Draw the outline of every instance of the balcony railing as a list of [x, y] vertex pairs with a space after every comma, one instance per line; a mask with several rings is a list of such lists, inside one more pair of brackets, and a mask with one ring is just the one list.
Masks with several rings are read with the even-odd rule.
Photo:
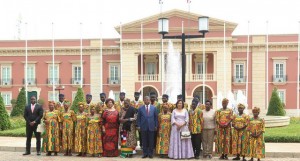
[[[71, 84], [76, 85], [80, 85], [81, 83], [81, 79], [79, 78], [72, 78], [71, 80]], [[82, 82], [83, 80], [82, 84], [84, 84], [85, 81], [83, 77]]]
[[287, 80], [287, 75], [273, 75], [273, 82], [280, 83], [285, 83]]
[[0, 79], [0, 85], [3, 86], [11, 86], [13, 84], [13, 80], [11, 79]]
[[113, 84], [111, 85], [116, 84], [116, 85], [120, 84], [120, 78], [118, 77], [109, 77], [108, 79], [107, 77], [107, 83], [109, 84]]
[[159, 75], [157, 74], [147, 74], [143, 75], [138, 75], [138, 81], [143, 81], [141, 80], [145, 81], [154, 82], [159, 81]]
[[47, 84], [50, 85], [56, 84], [57, 85], [61, 83], [60, 78], [54, 78], [54, 81], [53, 78], [48, 78], [46, 81]]
[[[202, 81], [204, 77], [204, 74], [192, 74], [192, 80], [195, 81]], [[214, 79], [214, 74], [205, 74], [205, 81], [213, 81]]]
[[[36, 85], [37, 83], [37, 79], [35, 78], [27, 78], [27, 84], [30, 85]], [[23, 79], [23, 84], [25, 84], [25, 79]]]
[[247, 76], [233, 76], [232, 78], [232, 82], [235, 83], [245, 83], [247, 78], [245, 77]]

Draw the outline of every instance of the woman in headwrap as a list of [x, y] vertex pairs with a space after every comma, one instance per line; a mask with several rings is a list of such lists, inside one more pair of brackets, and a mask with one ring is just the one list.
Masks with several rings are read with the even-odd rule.
[[85, 109], [83, 101], [78, 103], [79, 109], [79, 110], [76, 117], [75, 135], [75, 143], [74, 141], [75, 148], [75, 152], [79, 153], [78, 154], [77, 156], [81, 156], [84, 157], [86, 156], [87, 146], [87, 126], [88, 114], [83, 110]]
[[136, 134], [136, 121], [137, 117], [136, 110], [135, 108], [131, 106], [130, 101], [129, 99], [125, 99], [124, 103], [124, 107], [121, 110], [119, 115], [120, 125], [120, 138], [121, 150], [121, 154], [120, 156], [124, 158], [127, 157], [132, 157], [133, 151], [137, 145]]
[[43, 148], [45, 152], [47, 152], [46, 156], [50, 156], [53, 151], [55, 156], [56, 156], [60, 149], [59, 130], [59, 121], [60, 123], [59, 111], [55, 110], [54, 111], [55, 103], [54, 101], [49, 101], [48, 103], [49, 109], [44, 114], [43, 118], [45, 125], [46, 132], [43, 141]]
[[99, 157], [101, 157], [101, 153], [103, 153], [102, 140], [102, 132], [100, 127], [101, 123], [101, 119], [100, 115], [95, 113], [96, 112], [95, 109], [96, 105], [92, 104], [91, 103], [89, 107], [90, 109], [90, 113], [88, 116], [87, 136], [87, 153], [92, 155], [94, 157], [95, 155], [99, 155]]
[[249, 117], [248, 115], [244, 113], [245, 106], [242, 104], [238, 104], [238, 110], [239, 114], [234, 115], [233, 118], [232, 125], [234, 129], [233, 128], [232, 141], [232, 154], [237, 156], [232, 160], [240, 160], [240, 156], [244, 157], [243, 158], [243, 161], [246, 161], [245, 156], [247, 154], [248, 142], [248, 136], [247, 127], [249, 123]]
[[231, 154], [231, 124], [233, 117], [233, 112], [232, 110], [227, 108], [227, 107], [229, 100], [226, 98], [224, 98], [222, 102], [222, 108], [216, 111], [216, 120], [217, 128], [216, 147], [215, 145], [216, 150], [215, 150], [217, 154], [221, 154], [220, 159], [223, 159], [228, 160], [228, 154]]
[[248, 161], [253, 161], [253, 158], [256, 158], [260, 161], [261, 158], [265, 158], [265, 146], [264, 135], [263, 135], [265, 131], [265, 123], [264, 119], [259, 117], [260, 109], [261, 108], [254, 107], [252, 111], [253, 115], [253, 116], [250, 120], [249, 125], [247, 129], [249, 131], [250, 137], [248, 149], [248, 155], [252, 158]]
[[71, 102], [67, 100], [65, 100], [63, 106], [64, 106], [64, 110], [60, 113], [61, 121], [62, 121], [61, 125], [62, 133], [62, 141], [61, 139], [62, 146], [62, 150], [65, 151], [64, 157], [65, 156], [72, 156], [72, 151], [74, 139], [74, 123], [76, 120], [76, 116], [74, 111], [72, 110], [70, 110]]

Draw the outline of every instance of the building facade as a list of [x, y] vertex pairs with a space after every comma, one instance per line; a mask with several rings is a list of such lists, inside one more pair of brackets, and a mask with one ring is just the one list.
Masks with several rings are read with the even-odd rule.
[[[152, 92], [156, 92], [159, 98], [169, 89], [165, 89], [165, 61], [168, 49], [168, 40], [161, 40], [161, 35], [157, 33], [158, 19], [162, 15], [158, 14], [122, 25], [122, 38], [108, 39], [103, 39], [100, 51], [100, 39], [89, 39], [83, 40], [82, 52], [83, 56], [82, 68], [80, 58], [80, 40], [55, 40], [55, 54], [54, 69], [52, 65], [52, 40], [28, 40], [28, 57], [27, 78], [29, 95], [36, 94], [38, 99], [49, 100], [58, 97], [58, 93], [64, 93], [68, 100], [73, 100], [76, 92], [81, 83], [83, 77], [83, 88], [86, 93], [92, 93], [94, 102], [99, 102], [99, 93], [104, 92], [108, 95], [109, 91], [113, 91], [116, 99], [121, 91], [126, 91], [126, 97], [133, 98], [134, 92], [143, 90], [144, 96]], [[233, 36], [232, 32], [236, 29], [237, 23], [226, 22], [224, 31], [224, 21], [213, 18], [209, 19], [209, 31], [206, 35], [205, 41], [201, 39], [191, 39], [186, 41], [186, 100], [190, 103], [194, 95], [200, 95], [201, 101], [204, 93], [205, 99], [213, 100], [213, 105], [217, 106], [217, 94], [221, 91], [224, 95], [230, 90], [235, 96], [240, 89], [248, 98], [249, 107], [258, 106], [265, 112], [274, 87], [278, 88], [279, 95], [289, 115], [296, 115], [299, 109], [297, 105], [297, 84], [299, 77], [297, 73], [298, 35], [268, 35], [268, 48], [266, 41], [266, 35], [251, 35], [249, 41], [249, 50], [247, 50], [248, 44], [247, 36]], [[16, 99], [19, 91], [24, 86], [25, 72], [25, 41], [0, 41], [0, 48], [0, 91], [8, 108], [12, 99]], [[169, 18], [169, 35], [181, 34], [183, 23], [185, 34], [197, 34], [198, 22], [199, 15], [179, 10], [172, 10], [162, 14], [165, 17]], [[175, 50], [181, 51], [181, 40], [172, 40]], [[53, 81], [60, 90], [53, 91], [52, 87]], [[114, 28], [120, 33], [120, 25]], [[203, 52], [205, 52], [205, 60], [203, 60]], [[247, 60], [247, 51], [249, 51], [249, 57]], [[205, 92], [203, 92], [203, 84], [205, 88]]]

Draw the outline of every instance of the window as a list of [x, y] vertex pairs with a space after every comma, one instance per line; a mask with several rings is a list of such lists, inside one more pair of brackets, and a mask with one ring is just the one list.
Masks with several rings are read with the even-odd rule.
[[277, 60], [274, 62], [274, 66], [273, 70], [274, 68], [273, 72], [274, 70], [273, 77], [273, 82], [285, 82], [286, 80], [286, 61], [284, 60]]
[[1, 77], [2, 81], [1, 84], [4, 85], [10, 85], [11, 83], [11, 66], [2, 66], [1, 69]]
[[73, 76], [72, 83], [75, 84], [80, 84], [81, 82], [81, 66], [79, 65], [74, 65], [73, 68]]
[[27, 82], [30, 86], [30, 84], [35, 84], [36, 83], [35, 80], [36, 76], [35, 75], [35, 64], [28, 64], [27, 67]]
[[237, 83], [244, 82], [245, 82], [244, 75], [245, 77], [245, 63], [243, 62], [237, 62], [235, 63], [234, 64], [234, 79], [233, 81]]
[[5, 106], [10, 106], [11, 105], [11, 101], [12, 95], [10, 92], [5, 92], [1, 93], [1, 95], [3, 99]]
[[196, 74], [203, 74], [204, 72], [204, 65], [207, 65], [204, 63], [203, 65], [203, 62], [197, 62], [195, 63], [196, 67], [195, 70], [196, 68]]
[[[48, 84], [53, 84], [53, 79], [54, 77], [54, 82], [55, 84], [59, 84], [59, 67], [56, 63], [56, 65], [54, 65], [54, 68], [53, 67], [52, 63], [51, 65], [48, 66]], [[54, 74], [53, 76], [53, 68], [54, 69]]]
[[275, 66], [275, 77], [278, 78], [283, 78], [284, 72], [284, 64], [282, 63], [276, 63]]
[[115, 98], [114, 100], [115, 102], [120, 100], [119, 99], [120, 92], [115, 92], [113, 93]]
[[109, 79], [109, 84], [119, 84], [120, 82], [120, 65], [117, 63], [111, 63], [109, 67], [110, 68]]
[[278, 91], [278, 95], [282, 103], [285, 103], [285, 90], [278, 90], [277, 93]]
[[146, 74], [151, 75], [157, 74], [156, 69], [156, 63], [154, 62], [148, 62], [146, 63], [147, 71], [146, 69]]
[[53, 91], [49, 91], [48, 94], [48, 99], [49, 101], [53, 101], [58, 102], [59, 98], [59, 94], [56, 90], [54, 94], [53, 95]]

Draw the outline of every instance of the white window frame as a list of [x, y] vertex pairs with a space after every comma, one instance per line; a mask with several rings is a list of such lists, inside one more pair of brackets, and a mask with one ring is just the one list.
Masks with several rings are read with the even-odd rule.
[[[241, 79], [242, 81], [240, 82], [245, 82], [245, 77], [247, 76], [246, 73], [247, 75], [246, 70], [246, 62], [244, 61], [235, 61], [234, 64], [234, 72], [233, 74], [234, 78], [234, 82], [238, 82], [238, 79]], [[241, 74], [239, 70], [239, 73], [240, 74], [239, 78], [238, 78], [236, 74], [237, 72], [237, 65], [243, 65], [243, 74], [241, 78]]]
[[[109, 83], [112, 84], [119, 84], [120, 82], [120, 71], [121, 73], [120, 67], [120, 63], [109, 63]], [[118, 67], [117, 68], [117, 70], [118, 72], [116, 77], [115, 75], [111, 73], [111, 68], [114, 66]], [[111, 79], [113, 78], [118, 78], [116, 79]], [[114, 82], [116, 83], [113, 83]]]
[[118, 101], [119, 101], [119, 99], [120, 91], [114, 91], [113, 93], [115, 98], [114, 102], [115, 100], [115, 102]]
[[[280, 99], [282, 103], [285, 103], [286, 101], [286, 90], [284, 89], [277, 89], [277, 92]], [[282, 93], [283, 97], [282, 98], [280, 93]], [[282, 99], [283, 99], [283, 100], [282, 101]]]
[[[4, 91], [2, 92], [0, 92], [3, 99], [4, 105], [7, 106], [11, 106], [12, 94], [12, 92]], [[5, 100], [8, 98], [4, 97], [4, 95], [9, 95], [10, 99], [11, 100]]]
[[[1, 65], [1, 81], [3, 82], [0, 83], [1, 85], [5, 85], [6, 82], [8, 86], [9, 85], [13, 82], [11, 82], [12, 76], [12, 66], [10, 65]], [[9, 70], [10, 70], [8, 74], [10, 77], [6, 78], [3, 78], [4, 68], [9, 68]]]
[[[149, 61], [147, 62], [145, 62], [145, 74], [148, 75], [156, 75], [157, 73], [157, 62]], [[152, 73], [148, 73], [148, 64], [154, 64], [154, 70], [153, 68], [154, 72]]]
[[[203, 74], [203, 69], [202, 69], [202, 73], [198, 73], [199, 70], [198, 65], [202, 64], [202, 68], [203, 68], [203, 62], [195, 62], [195, 74]], [[207, 73], [207, 61], [205, 61], [204, 64], [205, 70], [206, 75]]]
[[286, 80], [285, 75], [286, 77], [286, 60], [274, 60], [273, 67], [273, 74], [275, 78], [274, 79], [276, 83], [277, 81], [276, 82], [277, 77], [276, 79], [277, 74], [275, 73], [277, 73], [276, 70], [277, 72], [276, 65], [279, 64], [283, 64], [283, 74], [282, 72], [283, 79], [282, 77], [284, 83]]
[[[51, 73], [52, 68], [52, 64], [48, 64], [48, 83], [51, 84], [53, 83], [51, 83], [52, 81], [52, 76], [51, 78], [52, 72]], [[57, 67], [57, 79], [54, 75], [55, 82], [56, 80], [55, 84], [59, 84], [59, 77], [60, 79], [59, 75], [60, 77], [59, 72], [59, 64], [54, 64], [54, 67]]]
[[48, 91], [48, 99], [49, 101], [53, 101], [58, 102], [59, 98], [59, 92], [57, 91], [55, 91], [55, 100], [53, 100], [53, 91]]
[[[80, 64], [73, 64], [72, 67], [72, 84], [77, 84], [74, 82], [78, 82], [79, 85], [81, 83], [81, 79], [82, 75], [81, 74], [82, 72], [81, 71], [82, 69]], [[75, 68], [80, 68], [81, 69], [79, 74], [80, 74], [81, 77], [79, 79], [75, 77]]]
[[[32, 84], [36, 84], [35, 79], [36, 81], [36, 71], [35, 64], [27, 64], [27, 76], [25, 76], [26, 71], [25, 67], [26, 69], [26, 63], [24, 66], [24, 74], [25, 78], [23, 79], [27, 78], [27, 82], [29, 85], [29, 82], [32, 86]], [[28, 70], [29, 72], [28, 68], [29, 68], [32, 67], [33, 69], [33, 77], [32, 78], [30, 77], [29, 79], [28, 74], [29, 74]], [[30, 82], [30, 79], [34, 80], [32, 81], [34, 82]]]

